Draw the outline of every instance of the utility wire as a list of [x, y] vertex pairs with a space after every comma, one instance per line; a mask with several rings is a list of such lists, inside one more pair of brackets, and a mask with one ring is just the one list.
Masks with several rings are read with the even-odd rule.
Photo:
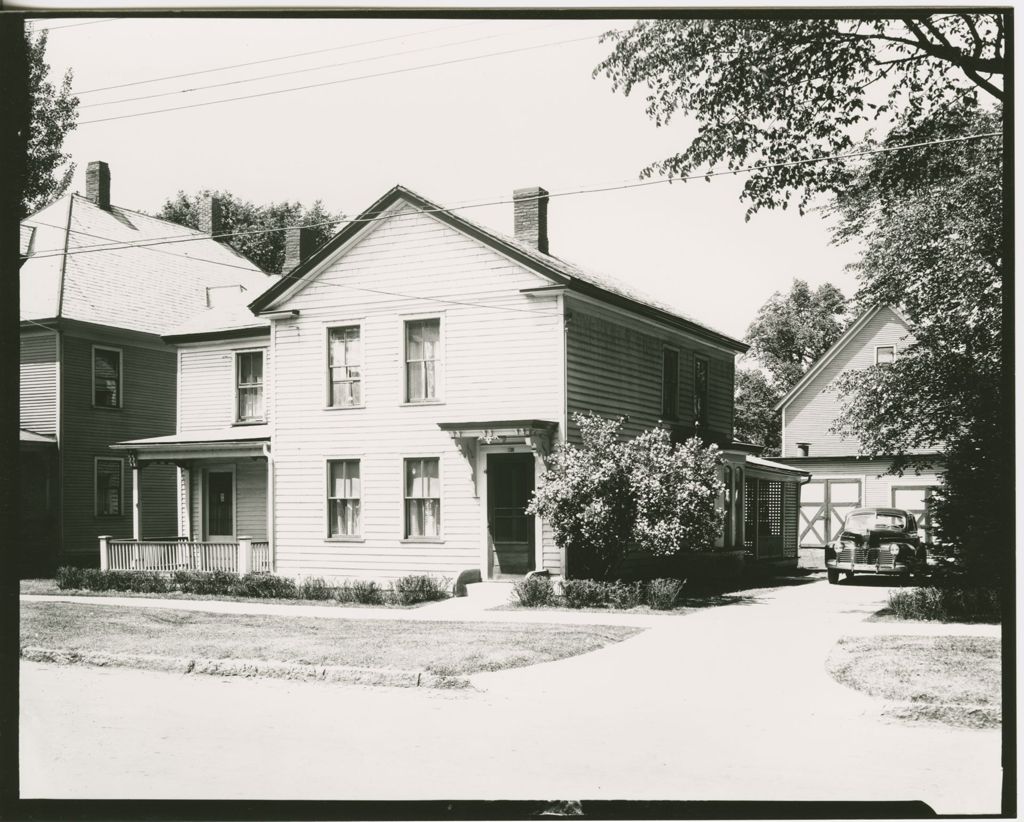
[[428, 51], [474, 43], [498, 37], [504, 37], [519, 32], [503, 31], [480, 37], [377, 55], [368, 56], [347, 61], [268, 74], [205, 85], [115, 100], [83, 104], [80, 108], [98, 107], [138, 101], [195, 92], [216, 88], [256, 82], [263, 80], [341, 67]]
[[375, 78], [395, 75], [501, 56], [574, 43], [595, 40], [597, 35], [575, 38], [461, 58], [392, 70], [371, 74], [282, 89], [273, 90], [235, 97], [189, 104], [166, 108], [81, 121], [78, 126], [177, 111], [276, 95]]
[[[519, 313], [550, 315], [550, 312], [539, 309], [525, 309], [452, 299], [428, 295], [421, 296], [330, 281], [320, 281], [319, 285], [331, 286], [419, 301], [430, 301], [456, 305], [508, 311]], [[243, 270], [251, 274], [263, 273], [257, 268], [183, 254], [142, 246], [142, 248], [187, 260]], [[96, 234], [77, 229], [66, 228], [58, 225], [38, 221], [38, 224], [86, 236], [114, 241]], [[303, 278], [288, 274], [268, 275], [268, 288], [273, 282], [270, 277], [275, 276], [281, 279], [299, 282]], [[198, 239], [210, 239], [208, 236]], [[23, 318], [27, 322], [34, 322]]]
[[46, 32], [75, 27], [91, 25], [102, 23], [113, 22], [121, 18], [105, 18], [103, 19], [91, 20], [82, 22], [56, 26], [42, 27], [35, 26], [32, 20], [27, 21], [29, 24], [29, 29], [30, 33]]
[[181, 78], [286, 60], [352, 48], [400, 39], [415, 37], [448, 30], [480, 25], [480, 21], [441, 27], [341, 45], [303, 52], [289, 54], [257, 60], [147, 79], [84, 90], [72, 90], [76, 96]]
[[[836, 160], [852, 159], [865, 156], [1003, 136], [1001, 131], [995, 131], [971, 135], [877, 148], [839, 154], [747, 166], [723, 171], [710, 171], [691, 175], [592, 187], [548, 193], [549, 198], [623, 190], [724, 176], [763, 170]], [[222, 240], [242, 236], [259, 235], [296, 228], [308, 228], [376, 222], [389, 218], [396, 219], [403, 216], [386, 213], [365, 217], [301, 225], [214, 234], [213, 239]], [[101, 244], [80, 247], [65, 254], [70, 255], [135, 247], [146, 247], [209, 239], [211, 235], [193, 235], [183, 236], [179, 234], [137, 243], [126, 243], [113, 246]], [[504, 198], [444, 207], [418, 210], [410, 214], [424, 214], [462, 210], [506, 204], [517, 201]], [[33, 257], [59, 256], [64, 253], [61, 249], [48, 249], [37, 253]], [[31, 226], [33, 218], [29, 217], [24, 221]], [[527, 197], [519, 200], [538, 199]]]

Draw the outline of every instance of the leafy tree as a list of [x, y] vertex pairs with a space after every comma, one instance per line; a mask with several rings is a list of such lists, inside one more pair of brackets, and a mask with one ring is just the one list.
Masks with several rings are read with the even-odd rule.
[[819, 359], [842, 334], [848, 323], [846, 299], [838, 288], [828, 282], [813, 289], [803, 280], [795, 279], [788, 293], [775, 292], [761, 308], [747, 330], [745, 339], [750, 345], [749, 355], [764, 369], [737, 368], [735, 391], [735, 431], [739, 438], [765, 447], [767, 455], [778, 455], [781, 442], [781, 419], [774, 406], [803, 376], [811, 365]]
[[734, 421], [734, 437], [740, 441], [763, 446], [765, 456], [778, 456], [781, 448], [781, 419], [774, 407], [784, 394], [762, 369], [736, 368], [735, 377]]
[[566, 550], [571, 577], [607, 579], [614, 573], [630, 545], [660, 557], [710, 547], [722, 526], [723, 515], [714, 504], [723, 487], [716, 474], [720, 459], [716, 446], [705, 446], [695, 438], [682, 445], [673, 445], [668, 431], [660, 429], [645, 431], [629, 442], [622, 438], [622, 418], [607, 420], [592, 414], [575, 414], [573, 419], [580, 429], [581, 445], [562, 444], [555, 450], [527, 511], [548, 519], [558, 545]]
[[[942, 108], [961, 97], [974, 100], [980, 90], [1001, 101], [1003, 94], [1001, 79], [1006, 70], [1004, 21], [1001, 13], [944, 13], [846, 19], [820, 14], [815, 18], [769, 18], [663, 19], [643, 20], [624, 32], [610, 32], [604, 37], [615, 45], [608, 57], [595, 68], [626, 94], [646, 86], [646, 112], [660, 127], [680, 113], [696, 119], [698, 134], [682, 151], [645, 168], [642, 175], [688, 176], [705, 167], [737, 168], [757, 164], [798, 161], [852, 150], [867, 126], [899, 109], [917, 117]], [[749, 172], [741, 197], [750, 203], [747, 216], [761, 208], [786, 207], [795, 195], [801, 213], [815, 195], [845, 190], [856, 176], [846, 163], [801, 163]]]
[[227, 239], [229, 244], [266, 272], [282, 273], [285, 256], [285, 233], [282, 229], [299, 224], [309, 226], [315, 248], [334, 235], [334, 228], [344, 217], [327, 211], [319, 199], [307, 208], [298, 203], [283, 202], [260, 205], [237, 198], [229, 192], [203, 190], [191, 195], [179, 190], [177, 197], [166, 201], [157, 216], [182, 225], [199, 228], [199, 206], [204, 196], [211, 194], [220, 200], [222, 211], [222, 233], [244, 232]]
[[69, 186], [76, 166], [63, 150], [64, 140], [76, 126], [79, 99], [71, 93], [72, 72], [67, 70], [59, 87], [55, 87], [49, 80], [50, 68], [46, 61], [47, 32], [43, 31], [34, 37], [26, 31], [25, 36], [28, 61], [28, 85], [31, 108], [27, 146], [26, 173], [22, 197], [22, 217], [30, 215], [61, 196]]
[[[893, 363], [843, 375], [834, 384], [844, 397], [844, 411], [835, 428], [861, 441], [863, 454], [893, 457], [895, 471], [914, 470], [931, 462], [920, 450], [946, 452], [944, 484], [937, 502], [939, 536], [961, 550], [974, 571], [991, 578], [1001, 559], [1012, 552], [1011, 531], [996, 501], [1012, 483], [1012, 421], [1004, 409], [1005, 385], [1002, 350], [1004, 250], [1002, 229], [1003, 171], [1000, 140], [986, 139], [872, 156], [834, 208], [841, 221], [839, 237], [859, 237], [865, 251], [859, 265], [860, 290], [856, 299], [864, 306], [884, 303], [901, 307], [910, 324], [911, 338]], [[1001, 115], [965, 102], [939, 117], [922, 120], [906, 117], [882, 143], [899, 144], [999, 129]]]
[[721, 530], [724, 520], [724, 511], [715, 504], [725, 487], [717, 473], [722, 460], [716, 445], [704, 446], [697, 437], [675, 446], [667, 429], [655, 428], [643, 432], [624, 445], [630, 470], [630, 486], [636, 507], [636, 516], [631, 539], [640, 549], [655, 556], [671, 556], [685, 550], [709, 549]]

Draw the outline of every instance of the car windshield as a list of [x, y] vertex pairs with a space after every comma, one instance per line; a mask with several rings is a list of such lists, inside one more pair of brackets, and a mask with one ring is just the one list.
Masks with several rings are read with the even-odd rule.
[[905, 530], [905, 517], [901, 514], [865, 511], [850, 515], [845, 523], [844, 530], [856, 533], [865, 533], [870, 530]]

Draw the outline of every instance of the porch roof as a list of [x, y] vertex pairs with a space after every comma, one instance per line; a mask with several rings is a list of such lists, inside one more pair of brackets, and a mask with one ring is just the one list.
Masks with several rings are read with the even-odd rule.
[[25, 429], [19, 429], [19, 438], [20, 442], [44, 443], [49, 444], [56, 444], [56, 437], [52, 435], [41, 434]]
[[125, 441], [113, 444], [109, 448], [117, 450], [134, 451], [148, 459], [193, 457], [206, 453], [213, 453], [219, 457], [229, 456], [236, 452], [247, 454], [261, 453], [263, 443], [270, 442], [270, 426], [264, 424], [231, 427], [222, 429], [182, 432], [172, 435]]
[[768, 473], [788, 475], [789, 478], [794, 480], [800, 477], [810, 477], [811, 473], [801, 469], [768, 460], [748, 454], [745, 458], [745, 463], [749, 469], [759, 470]]
[[465, 437], [488, 437], [530, 436], [532, 432], [553, 432], [557, 427], [558, 423], [553, 421], [533, 419], [522, 419], [518, 420], [501, 420], [454, 422], [441, 422], [437, 424], [439, 428], [456, 436]]

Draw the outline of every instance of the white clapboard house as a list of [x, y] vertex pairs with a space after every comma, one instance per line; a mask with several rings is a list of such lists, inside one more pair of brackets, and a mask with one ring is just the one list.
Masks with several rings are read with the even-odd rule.
[[931, 539], [927, 501], [940, 479], [943, 463], [938, 452], [920, 452], [932, 461], [933, 469], [906, 473], [902, 476], [889, 473], [891, 458], [871, 458], [859, 455], [860, 441], [840, 436], [832, 428], [841, 410], [841, 398], [831, 386], [836, 378], [844, 372], [892, 362], [911, 341], [908, 321], [893, 306], [879, 305], [863, 313], [780, 401], [776, 407], [782, 414], [782, 456], [778, 461], [811, 472], [812, 480], [801, 489], [800, 546], [806, 548], [820, 548], [836, 537], [846, 515], [857, 507], [895, 507], [913, 512]]
[[[578, 436], [571, 414], [628, 415], [627, 434], [665, 424], [679, 440], [697, 434], [725, 448], [728, 516], [719, 544], [764, 560], [795, 563], [799, 470], [759, 459], [732, 441], [734, 359], [746, 345], [604, 277], [589, 273], [548, 253], [547, 192], [537, 187], [514, 192], [515, 238], [501, 236], [402, 187], [396, 186], [242, 310], [207, 310], [165, 338], [178, 349], [178, 431], [170, 436], [124, 441], [114, 447], [144, 473], [148, 464], [175, 463], [180, 471], [180, 543], [176, 548], [129, 539], [107, 545], [105, 562], [181, 565], [265, 570], [281, 574], [388, 579], [415, 572], [448, 576], [479, 571], [483, 578], [515, 577], [540, 568], [562, 575], [573, 559], [562, 555], [547, 524], [524, 513], [552, 447]], [[303, 248], [300, 228], [288, 237], [293, 247]]]

